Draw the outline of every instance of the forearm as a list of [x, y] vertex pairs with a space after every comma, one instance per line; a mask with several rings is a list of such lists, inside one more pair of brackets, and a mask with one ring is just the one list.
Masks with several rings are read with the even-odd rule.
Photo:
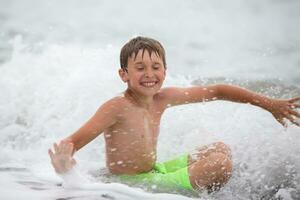
[[64, 141], [68, 142], [73, 144], [74, 148], [74, 152], [79, 150], [90, 142], [103, 132], [102, 130], [97, 127], [97, 123], [93, 122], [95, 121], [94, 119], [90, 119], [90, 120], [75, 132], [63, 140]]
[[248, 103], [252, 105], [258, 106], [264, 109], [269, 110], [272, 108], [272, 99], [263, 95], [256, 93], [240, 87], [222, 84], [221, 84], [219, 85], [218, 86], [218, 99], [221, 100], [226, 100], [241, 103]]

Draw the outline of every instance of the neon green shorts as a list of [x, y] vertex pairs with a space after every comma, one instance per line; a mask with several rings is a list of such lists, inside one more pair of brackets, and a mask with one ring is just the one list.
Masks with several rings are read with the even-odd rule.
[[120, 179], [126, 182], [137, 183], [142, 183], [160, 186], [163, 186], [181, 188], [192, 190], [193, 188], [191, 184], [189, 179], [188, 168], [188, 155], [186, 154], [178, 157], [172, 160], [166, 162], [160, 163], [156, 163], [154, 166], [153, 171], [136, 175], [122, 175], [121, 174]]

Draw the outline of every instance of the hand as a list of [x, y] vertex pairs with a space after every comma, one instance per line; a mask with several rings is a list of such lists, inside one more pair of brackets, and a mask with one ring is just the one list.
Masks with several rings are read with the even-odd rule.
[[296, 111], [295, 110], [295, 109], [300, 108], [300, 104], [294, 103], [300, 100], [300, 97], [296, 97], [298, 98], [295, 98], [287, 100], [272, 100], [270, 109], [268, 109], [279, 123], [280, 123], [285, 127], [287, 127], [287, 125], [283, 118], [285, 118], [294, 124], [298, 126], [300, 126], [300, 123], [295, 120], [298, 118], [300, 118], [300, 113]]
[[56, 172], [56, 173], [61, 174], [65, 173], [72, 169], [73, 167], [76, 163], [75, 159], [73, 157], [72, 158], [74, 149], [73, 144], [67, 141], [61, 141], [58, 146], [55, 142], [54, 145], [54, 151], [53, 153], [51, 149], [48, 150], [49, 155], [51, 159], [51, 162]]

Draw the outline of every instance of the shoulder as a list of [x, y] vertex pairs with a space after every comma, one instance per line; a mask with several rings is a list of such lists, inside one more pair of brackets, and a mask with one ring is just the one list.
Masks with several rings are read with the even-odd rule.
[[187, 89], [188, 88], [172, 87], [165, 87], [158, 91], [157, 95], [156, 93], [156, 98], [163, 100], [166, 99], [176, 96], [183, 95], [186, 93]]
[[174, 104], [175, 104], [175, 101], [178, 100], [179, 96], [181, 96], [181, 94], [184, 94], [184, 88], [174, 87], [167, 87], [160, 89], [154, 97], [154, 99], [159, 102], [161, 103], [159, 104], [166, 106], [164, 107], [169, 107]]
[[169, 95], [173, 95], [172, 94], [180, 92], [184, 90], [184, 88], [176, 87], [167, 87], [160, 89], [160, 91], [156, 94], [162, 97], [165, 97]]
[[117, 110], [123, 107], [124, 106], [129, 104], [128, 100], [123, 96], [119, 95], [121, 96], [117, 96], [110, 99], [102, 104], [100, 108], [104, 108], [112, 110]]
[[106, 122], [111, 125], [112, 124], [119, 120], [119, 118], [118, 116], [124, 111], [124, 107], [126, 107], [126, 101], [124, 97], [120, 97], [118, 96], [108, 100], [102, 104], [100, 105], [95, 114], [93, 117], [94, 121], [98, 123], [101, 122]]

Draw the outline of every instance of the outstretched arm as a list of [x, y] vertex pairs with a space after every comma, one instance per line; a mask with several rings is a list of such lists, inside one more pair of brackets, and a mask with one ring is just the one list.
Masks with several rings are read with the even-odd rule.
[[300, 104], [295, 103], [300, 100], [300, 97], [285, 100], [281, 99], [275, 99], [264, 96], [250, 91], [236, 86], [227, 85], [218, 85], [218, 99], [228, 100], [230, 101], [244, 103], [249, 103], [253, 105], [258, 106], [268, 111], [273, 115], [276, 120], [284, 126], [288, 126], [284, 120], [285, 118], [294, 124], [300, 126], [300, 123], [296, 121], [296, 118], [300, 118], [300, 114], [294, 109], [300, 108]]
[[74, 152], [81, 148], [91, 141], [99, 135], [107, 128], [113, 125], [116, 121], [116, 110], [118, 107], [114, 105], [117, 103], [115, 100], [111, 100], [100, 107], [93, 117], [86, 122], [80, 129], [73, 134], [68, 137], [57, 144], [55, 142], [53, 146], [54, 150], [49, 149], [48, 152], [51, 159], [51, 162], [54, 168], [57, 173], [62, 174], [68, 172], [76, 163], [73, 157]]
[[225, 100], [242, 103], [248, 103], [253, 105], [258, 106], [272, 113], [276, 120], [284, 126], [286, 126], [284, 119], [285, 118], [297, 125], [300, 126], [300, 123], [296, 121], [296, 118], [300, 118], [300, 114], [294, 109], [300, 108], [300, 104], [295, 103], [300, 100], [300, 97], [285, 100], [277, 99], [273, 99], [253, 92], [237, 86], [228, 85], [224, 84], [217, 84], [219, 85], [203, 86], [198, 86], [186, 88], [177, 88], [173, 87], [165, 88], [161, 90], [161, 95], [166, 107], [190, 103], [218, 100]]

